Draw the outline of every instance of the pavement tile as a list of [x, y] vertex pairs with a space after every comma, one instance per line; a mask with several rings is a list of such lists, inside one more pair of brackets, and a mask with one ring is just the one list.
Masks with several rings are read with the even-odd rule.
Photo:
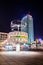
[[31, 54], [31, 56], [27, 55], [29, 56], [24, 55], [26, 56], [21, 56], [21, 57], [17, 55], [1, 55], [0, 53], [0, 65], [43, 65], [43, 51], [42, 53], [41, 52], [37, 52], [41, 54], [36, 55], [34, 53], [33, 57]]

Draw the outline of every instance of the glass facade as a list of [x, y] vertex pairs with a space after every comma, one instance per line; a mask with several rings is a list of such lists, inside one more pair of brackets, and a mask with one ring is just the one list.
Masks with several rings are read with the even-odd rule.
[[34, 41], [34, 36], [33, 23], [33, 17], [31, 15], [27, 15], [25, 16], [20, 20], [15, 20], [11, 21], [11, 31], [14, 31], [12, 32], [17, 31], [26, 32], [28, 35], [28, 41], [30, 42]]
[[21, 21], [21, 31], [29, 33], [28, 34], [28, 39], [30, 42], [34, 41], [34, 37], [33, 24], [33, 19], [31, 15], [27, 15], [23, 17]]

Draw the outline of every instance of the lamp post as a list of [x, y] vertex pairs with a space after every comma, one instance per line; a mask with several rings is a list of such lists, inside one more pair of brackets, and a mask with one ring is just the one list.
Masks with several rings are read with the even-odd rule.
[[20, 25], [16, 25], [18, 26], [18, 32], [19, 30]]
[[[16, 50], [18, 53], [20, 50], [20, 45], [17, 39]], [[16, 25], [18, 26], [18, 31], [19, 33], [19, 29], [20, 25]]]

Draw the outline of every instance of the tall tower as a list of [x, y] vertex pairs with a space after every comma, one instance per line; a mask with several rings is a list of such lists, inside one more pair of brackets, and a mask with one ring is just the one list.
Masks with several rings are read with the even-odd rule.
[[33, 23], [33, 17], [31, 15], [27, 15], [23, 17], [21, 21], [21, 31], [29, 33], [28, 34], [28, 40], [32, 42], [33, 40], [34, 42], [34, 36]]

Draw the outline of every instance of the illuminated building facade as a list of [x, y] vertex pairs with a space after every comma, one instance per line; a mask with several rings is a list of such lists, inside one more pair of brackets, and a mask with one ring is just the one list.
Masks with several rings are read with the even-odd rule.
[[3, 50], [1, 49], [6, 50], [4, 47], [5, 44], [7, 44], [6, 39], [8, 42], [7, 37], [8, 39], [8, 33], [0, 32], [0, 50]]
[[28, 41], [28, 34], [26, 32], [14, 31], [15, 32], [10, 32], [8, 35], [10, 36], [11, 42], [16, 43], [27, 43]]
[[15, 20], [11, 21], [11, 30], [14, 32], [15, 31], [19, 32], [17, 31], [23, 32], [28, 34], [28, 42], [33, 42], [34, 40], [34, 35], [33, 22], [33, 17], [31, 15], [27, 15], [25, 16], [20, 20]]
[[14, 20], [12, 21], [11, 22], [11, 31], [13, 31], [9, 33], [10, 37], [12, 36], [13, 37], [12, 40], [13, 42], [13, 39], [15, 43], [27, 43], [28, 41], [28, 33], [26, 32], [22, 32], [21, 29], [21, 20]]
[[29, 33], [28, 34], [28, 39], [30, 42], [34, 41], [34, 36], [33, 23], [33, 19], [31, 15], [27, 15], [23, 17], [21, 21], [21, 31]]
[[14, 49], [11, 47], [16, 47], [16, 45], [19, 44], [17, 47], [17, 49], [19, 45], [19, 49], [20, 49], [20, 45], [21, 43], [26, 44], [24, 43], [28, 43], [29, 39], [31, 42], [34, 41], [34, 37], [33, 26], [33, 19], [31, 15], [26, 15], [26, 16], [21, 19], [23, 20], [15, 20], [11, 21], [11, 26], [10, 24], [11, 28], [11, 32], [7, 33], [1, 33], [0, 31], [0, 43], [2, 40], [2, 44], [1, 42], [2, 48], [5, 44], [5, 48], [4, 46], [5, 50], [11, 49], [10, 50]]
[[0, 32], [0, 42], [2, 42], [8, 38], [8, 34], [6, 33], [4, 33]]

